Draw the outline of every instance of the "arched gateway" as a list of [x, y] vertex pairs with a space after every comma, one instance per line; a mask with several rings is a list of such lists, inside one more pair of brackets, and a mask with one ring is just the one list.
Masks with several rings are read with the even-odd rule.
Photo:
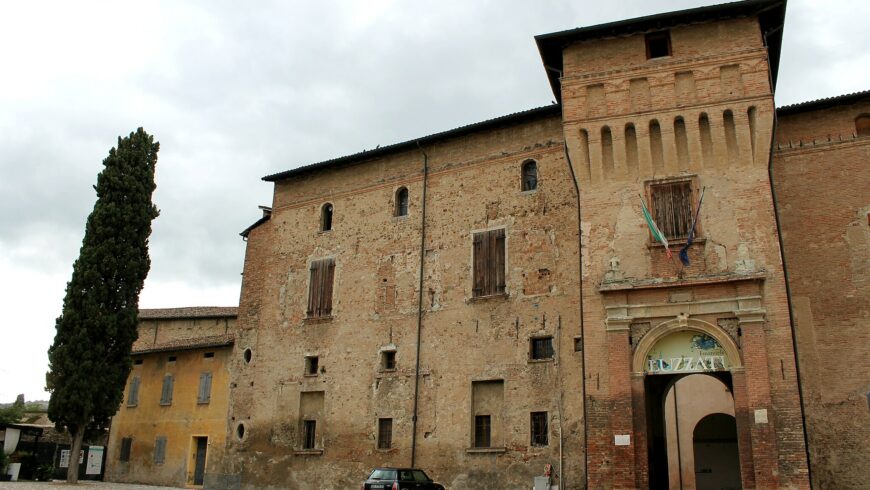
[[[732, 371], [742, 371], [743, 367], [740, 349], [732, 337], [718, 326], [680, 314], [676, 318], [656, 325], [637, 342], [632, 361], [632, 370], [635, 376], [644, 376], [644, 400], [648, 447], [648, 464], [651, 488], [719, 488], [719, 483], [733, 489], [735, 482], [740, 482], [740, 469], [734, 425], [734, 407]], [[735, 433], [733, 444], [735, 457], [724, 459], [716, 465], [710, 464], [707, 457], [696, 459], [697, 444], [693, 437], [697, 424], [703, 420], [705, 431]], [[730, 427], [717, 427], [720, 421], [730, 422]], [[712, 417], [716, 413], [723, 417]]]

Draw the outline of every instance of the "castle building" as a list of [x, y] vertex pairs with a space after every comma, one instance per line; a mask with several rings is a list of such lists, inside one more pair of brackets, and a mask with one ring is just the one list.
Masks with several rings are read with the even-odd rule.
[[545, 73], [558, 103], [264, 177], [275, 186], [272, 206], [242, 234], [247, 244], [235, 342], [229, 355], [226, 442], [211, 458], [205, 476], [206, 488], [355, 488], [378, 466], [417, 466], [450, 488], [487, 489], [529, 488], [545, 472], [559, 488], [863, 488], [870, 479], [870, 468], [862, 462], [870, 452], [870, 313], [867, 307], [870, 290], [870, 91], [775, 109], [774, 101], [786, 1], [746, 0], [537, 36]]
[[117, 482], [131, 482], [174, 486], [203, 485], [206, 473], [219, 473], [217, 453], [222, 453], [225, 443], [229, 388], [228, 360], [232, 353], [237, 309], [233, 307], [193, 307], [189, 308], [143, 309], [139, 311], [139, 337], [133, 347], [133, 364], [121, 407], [112, 420], [107, 453], [105, 480]]

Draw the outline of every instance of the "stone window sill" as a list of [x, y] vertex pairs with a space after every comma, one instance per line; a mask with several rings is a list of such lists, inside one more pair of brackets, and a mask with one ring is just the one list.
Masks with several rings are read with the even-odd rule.
[[318, 317], [307, 317], [303, 319], [304, 324], [315, 324], [332, 322], [334, 317], [331, 315], [326, 316]]
[[293, 450], [293, 454], [297, 456], [319, 456], [323, 454], [323, 449], [305, 449], [303, 450]]
[[467, 302], [470, 303], [482, 302], [492, 300], [503, 300], [508, 298], [509, 296], [507, 292], [503, 292], [505, 293], [500, 293], [491, 295], [479, 296], [473, 296], [467, 299]]
[[[678, 240], [668, 240], [669, 246], [673, 253], [675, 248], [680, 247], [680, 248], [687, 243], [687, 239], [680, 239]], [[649, 242], [647, 245], [647, 249], [663, 249], [664, 245], [657, 241], [653, 242]], [[706, 242], [706, 238], [702, 237], [694, 237], [693, 240], [693, 244], [701, 244]]]
[[506, 447], [487, 447], [485, 448], [467, 448], [465, 453], [472, 454], [485, 454], [506, 453]]
[[554, 358], [550, 357], [552, 358], [536, 359], [529, 359], [528, 362], [530, 364], [549, 363], [553, 363], [554, 362]]

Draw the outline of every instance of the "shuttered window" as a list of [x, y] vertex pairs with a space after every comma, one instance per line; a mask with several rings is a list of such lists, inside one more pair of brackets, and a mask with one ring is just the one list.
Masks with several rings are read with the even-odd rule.
[[163, 464], [165, 461], [165, 457], [167, 440], [165, 436], [161, 436], [156, 438], [155, 444], [154, 455], [154, 463], [159, 464]]
[[310, 269], [309, 294], [307, 313], [308, 318], [318, 318], [331, 316], [332, 310], [332, 299], [333, 287], [335, 264], [333, 259], [324, 259], [311, 262]]
[[505, 229], [497, 229], [473, 234], [473, 296], [476, 297], [503, 294], [505, 290]]
[[678, 240], [687, 238], [692, 225], [693, 195], [691, 181], [681, 181], [650, 185], [651, 198], [655, 223], [668, 240]]
[[127, 407], [134, 407], [138, 405], [138, 398], [140, 382], [140, 376], [134, 376], [131, 380], [128, 393], [127, 402]]
[[173, 393], [174, 379], [172, 375], [166, 374], [163, 380], [162, 390], [161, 394], [160, 405], [171, 405]]
[[212, 373], [202, 373], [200, 376], [198, 395], [197, 400], [198, 404], [207, 404], [210, 402], [212, 379]]
[[133, 440], [129, 438], [122, 438], [120, 451], [119, 460], [123, 462], [126, 462], [130, 461], [132, 444]]

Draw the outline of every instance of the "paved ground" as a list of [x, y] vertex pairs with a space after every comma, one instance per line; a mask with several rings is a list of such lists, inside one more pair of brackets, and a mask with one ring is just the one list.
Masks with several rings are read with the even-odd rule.
[[63, 481], [43, 482], [17, 481], [19, 482], [0, 482], [0, 489], [5, 490], [112, 490], [116, 489], [121, 490], [150, 490], [173, 489], [176, 487], [165, 487], [144, 485], [101, 482], [85, 481], [80, 481], [78, 485], [68, 485]]

